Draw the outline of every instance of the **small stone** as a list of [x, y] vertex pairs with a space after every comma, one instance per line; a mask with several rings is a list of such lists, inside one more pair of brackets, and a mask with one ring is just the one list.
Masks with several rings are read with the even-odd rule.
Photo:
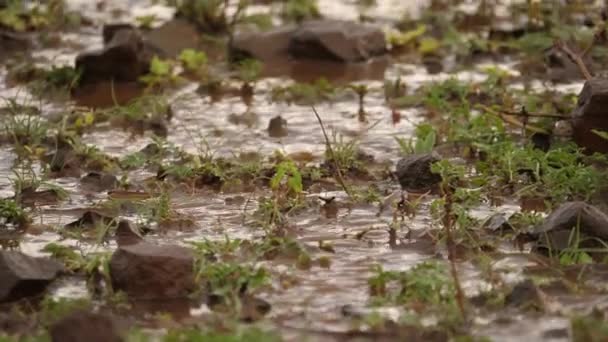
[[63, 270], [63, 266], [59, 263], [53, 260], [45, 258], [35, 258], [16, 251], [0, 251], [0, 302], [8, 302], [36, 295], [42, 293], [46, 288], [58, 275]]
[[194, 274], [194, 252], [190, 249], [175, 245], [157, 245], [145, 242], [141, 242], [136, 244], [121, 246], [112, 255], [110, 263], [110, 272], [112, 280], [112, 285], [115, 290], [123, 290], [130, 298], [145, 299], [161, 299], [182, 298], [187, 296], [195, 289]]
[[93, 190], [98, 191], [111, 190], [115, 188], [118, 183], [118, 178], [114, 175], [102, 172], [91, 172], [81, 178], [81, 184], [86, 187]]
[[274, 137], [276, 138], [288, 136], [287, 121], [280, 116], [277, 116], [271, 119], [270, 118], [269, 124], [267, 130], [270, 137]]
[[544, 309], [545, 305], [544, 294], [532, 280], [526, 279], [516, 285], [506, 297], [505, 300], [505, 305], [525, 309], [533, 309], [541, 311]]
[[428, 154], [418, 154], [410, 155], [401, 159], [397, 164], [396, 171], [396, 175], [403, 189], [416, 192], [419, 191], [427, 191], [433, 187], [441, 181], [441, 176], [431, 172], [431, 165], [440, 160], [439, 156], [433, 152]]

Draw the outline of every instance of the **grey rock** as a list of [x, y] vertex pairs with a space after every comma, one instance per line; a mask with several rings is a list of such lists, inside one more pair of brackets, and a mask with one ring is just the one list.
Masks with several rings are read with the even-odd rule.
[[296, 58], [306, 58], [327, 60], [331, 60], [348, 63], [365, 61], [373, 57], [382, 55], [387, 52], [384, 33], [380, 29], [373, 27], [353, 22], [333, 20], [313, 20], [304, 22], [294, 33], [291, 37], [288, 50], [291, 55]]
[[532, 234], [538, 237], [540, 246], [549, 246], [554, 249], [561, 250], [569, 247], [570, 238], [572, 233], [572, 229], [578, 227], [581, 234], [597, 238], [608, 241], [608, 215], [596, 207], [580, 201], [568, 202], [561, 205], [548, 215], [544, 222], [533, 229]]
[[58, 275], [64, 269], [61, 264], [51, 259], [31, 257], [22, 253], [14, 251], [0, 251], [0, 302], [8, 302], [13, 301], [42, 293], [46, 288]]
[[230, 45], [230, 54], [233, 59], [255, 58], [266, 61], [284, 58], [288, 56], [297, 60], [306, 59], [333, 61], [343, 63], [349, 63], [362, 62], [387, 53], [386, 43], [384, 33], [378, 28], [354, 22], [335, 20], [312, 20], [303, 22], [300, 26], [290, 25], [265, 32], [249, 32], [237, 34]]

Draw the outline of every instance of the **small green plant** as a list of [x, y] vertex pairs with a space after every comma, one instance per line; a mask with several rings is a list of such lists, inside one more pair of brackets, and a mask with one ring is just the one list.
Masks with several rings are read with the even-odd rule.
[[[382, 302], [405, 304], [406, 305], [419, 303], [439, 307], [446, 305], [451, 306], [455, 304], [455, 290], [451, 280], [449, 271], [445, 264], [437, 261], [427, 261], [416, 265], [410, 270], [405, 272], [385, 271], [380, 266], [376, 266], [373, 271], [374, 275], [368, 279], [368, 284], [370, 288], [370, 294], [373, 298], [378, 299]], [[396, 288], [390, 285], [395, 282], [400, 286]]]
[[186, 71], [200, 77], [204, 77], [207, 72], [207, 55], [203, 51], [199, 51], [192, 49], [184, 49], [180, 54], [178, 58], [185, 70]]
[[248, 5], [248, 0], [239, 0], [235, 10], [231, 16], [228, 15], [229, 2], [224, 0], [170, 0], [169, 3], [175, 6], [179, 14], [187, 19], [197, 25], [200, 30], [209, 34], [218, 34], [231, 33], [235, 25], [244, 20], [244, 12]]
[[182, 79], [175, 73], [175, 68], [174, 61], [170, 60], [164, 60], [154, 56], [151, 61], [150, 65], [150, 69], [149, 73], [145, 75], [140, 77], [140, 81], [147, 85], [147, 87], [151, 89], [174, 85]]
[[416, 127], [416, 138], [414, 143], [411, 139], [407, 140], [403, 138], [395, 138], [400, 148], [402, 154], [407, 155], [412, 154], [416, 154], [431, 153], [437, 141], [437, 134], [435, 129], [432, 125], [428, 124], [422, 124]]
[[270, 186], [274, 191], [287, 193], [288, 195], [299, 196], [303, 190], [302, 177], [300, 171], [293, 161], [287, 160], [277, 164], [275, 174], [270, 181]]
[[17, 203], [17, 202], [11, 199], [0, 199], [0, 226], [8, 224], [14, 224], [12, 225], [22, 226], [28, 223], [29, 221], [28, 215], [26, 213]]
[[361, 165], [359, 158], [358, 142], [355, 138], [349, 141], [345, 140], [343, 136], [334, 131], [332, 135], [333, 139], [331, 143], [333, 151], [333, 155], [326, 148], [325, 155], [325, 159], [328, 165], [332, 165], [337, 164], [341, 171], [345, 173], [349, 171], [360, 169]]

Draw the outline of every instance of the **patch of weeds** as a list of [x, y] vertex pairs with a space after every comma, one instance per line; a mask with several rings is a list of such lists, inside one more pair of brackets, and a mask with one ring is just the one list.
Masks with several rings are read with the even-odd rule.
[[93, 304], [87, 299], [77, 299], [59, 298], [45, 297], [41, 304], [40, 313], [40, 320], [43, 325], [48, 326], [57, 321], [78, 310], [83, 310], [92, 308]]
[[170, 105], [164, 97], [160, 96], [149, 95], [140, 97], [132, 101], [128, 104], [124, 106], [115, 106], [101, 113], [107, 116], [113, 124], [121, 127], [128, 128], [138, 131], [151, 130], [158, 136], [165, 136], [167, 133], [166, 121], [171, 119], [172, 115], [172, 110]]
[[244, 12], [248, 4], [248, 0], [239, 0], [237, 7], [232, 16], [228, 16], [228, 8], [229, 2], [222, 0], [172, 0], [168, 2], [176, 7], [178, 15], [182, 16], [193, 23], [203, 32], [211, 34], [219, 34], [230, 33], [235, 25], [243, 20], [244, 16]]
[[586, 317], [575, 317], [571, 319], [572, 340], [575, 342], [598, 342], [608, 340], [608, 324], [603, 317], [594, 317], [593, 315]]
[[416, 137], [415, 142], [413, 139], [395, 138], [400, 148], [400, 152], [404, 155], [429, 153], [432, 152], [435, 145], [437, 141], [437, 134], [434, 127], [429, 124], [421, 124], [416, 127], [415, 133]]
[[311, 83], [296, 83], [286, 86], [280, 86], [276, 87], [271, 90], [271, 100], [276, 102], [283, 101], [288, 103], [305, 104], [313, 104], [322, 101], [328, 101], [336, 94], [336, 87], [330, 83], [326, 78], [320, 78]]
[[48, 96], [49, 91], [54, 93], [61, 92], [65, 94], [69, 94], [69, 91], [77, 87], [81, 76], [81, 71], [69, 66], [60, 66], [62, 67], [52, 66], [51, 69], [40, 69], [38, 78], [29, 84], [29, 87], [34, 94], [41, 96]]
[[[451, 306], [455, 305], [455, 291], [448, 268], [443, 263], [436, 261], [427, 261], [416, 265], [411, 270], [404, 272], [384, 271], [381, 266], [376, 266], [373, 271], [374, 275], [367, 280], [370, 287], [370, 294], [375, 302], [377, 300], [381, 303], [388, 303], [410, 305], [418, 305], [420, 304], [434, 306]], [[391, 286], [396, 283], [397, 287]]]
[[7, 0], [4, 7], [0, 9], [0, 27], [19, 32], [38, 30], [55, 27], [75, 21], [76, 17], [72, 14], [65, 13], [65, 6], [63, 0], [55, 0], [49, 1], [44, 4], [37, 3], [30, 5], [29, 3], [18, 0]]
[[554, 203], [577, 199], [586, 200], [592, 197], [600, 187], [601, 179], [605, 176], [603, 171], [584, 163], [585, 157], [575, 145], [571, 144], [553, 147], [547, 153], [529, 146], [520, 147], [510, 140], [505, 142], [488, 145], [478, 145], [479, 150], [484, 153], [485, 159], [477, 163], [476, 170], [486, 179], [496, 179], [504, 186], [514, 187], [520, 195], [533, 195], [543, 197]]
[[207, 55], [203, 51], [199, 51], [192, 49], [186, 49], [180, 52], [178, 59], [186, 72], [202, 79], [206, 77], [207, 73]]
[[313, 19], [321, 17], [317, 2], [317, 0], [286, 0], [283, 4], [281, 10], [281, 16], [285, 19], [297, 22], [301, 22], [305, 19]]
[[38, 115], [12, 115], [5, 117], [2, 123], [2, 129], [6, 137], [16, 145], [20, 150], [24, 148], [34, 148], [40, 145], [45, 137], [47, 132], [50, 128], [48, 123], [39, 116]]
[[176, 74], [175, 67], [175, 62], [171, 60], [164, 60], [154, 56], [151, 61], [149, 73], [140, 77], [140, 81], [146, 85], [148, 89], [161, 89], [165, 87], [176, 85], [182, 79]]
[[27, 225], [30, 221], [29, 217], [22, 207], [19, 206], [17, 202], [11, 199], [0, 199], [0, 226], [4, 226], [8, 224], [14, 225], [20, 227]]
[[331, 143], [333, 154], [326, 147], [325, 154], [325, 164], [332, 170], [337, 166], [343, 174], [347, 174], [350, 172], [354, 172], [362, 170], [363, 166], [363, 162], [362, 162], [358, 144], [358, 140], [354, 139], [348, 141], [341, 135], [334, 131], [332, 134], [332, 139]]

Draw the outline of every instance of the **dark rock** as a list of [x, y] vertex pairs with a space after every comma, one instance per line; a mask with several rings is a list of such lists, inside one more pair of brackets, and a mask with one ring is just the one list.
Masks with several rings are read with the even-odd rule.
[[608, 79], [598, 78], [594, 78], [586, 82], [578, 98], [577, 106], [572, 115], [573, 138], [576, 143], [585, 148], [587, 152], [592, 152], [608, 153], [608, 140], [601, 137], [591, 130], [608, 131]]
[[154, 51], [144, 43], [143, 37], [137, 29], [122, 24], [120, 25], [113, 25], [104, 27], [103, 34], [105, 43], [103, 49], [84, 53], [77, 56], [75, 64], [77, 69], [82, 71], [80, 82], [84, 84], [113, 80], [117, 82], [132, 82], [137, 81], [139, 77], [147, 73]]
[[307, 59], [331, 61], [344, 63], [363, 62], [373, 57], [383, 55], [387, 52], [384, 34], [380, 29], [354, 22], [335, 20], [312, 20], [303, 22], [300, 26], [287, 26], [261, 33], [242, 33], [237, 35], [230, 45], [230, 55], [233, 60], [238, 60], [246, 58], [256, 58], [266, 61], [276, 59], [287, 54], [296, 59]]
[[91, 172], [81, 178], [81, 184], [87, 188], [97, 191], [110, 190], [114, 189], [117, 185], [118, 181], [116, 176], [111, 174], [100, 172]]
[[121, 220], [119, 223], [115, 233], [115, 236], [118, 246], [124, 246], [133, 245], [142, 242], [143, 238], [138, 230], [134, 229], [131, 224], [128, 220]]
[[397, 164], [396, 171], [396, 175], [403, 189], [415, 191], [427, 191], [441, 181], [441, 176], [431, 172], [431, 165], [440, 160], [439, 156], [433, 152], [429, 154], [420, 154], [410, 155], [401, 159]]
[[270, 119], [269, 124], [267, 130], [270, 137], [284, 137], [288, 135], [287, 122], [287, 121], [280, 116], [277, 116]]
[[56, 261], [44, 258], [35, 258], [16, 251], [0, 251], [0, 302], [8, 302], [39, 294], [44, 291], [48, 284], [52, 282], [63, 269], [62, 265]]
[[116, 323], [114, 319], [105, 315], [80, 310], [68, 315], [52, 325], [49, 329], [50, 334], [53, 342], [79, 342], [83, 341], [92, 342], [122, 342], [123, 340]]
[[603, 240], [608, 241], [608, 215], [592, 205], [580, 202], [568, 202], [563, 204], [553, 211], [545, 220], [542, 224], [534, 228], [532, 234], [539, 238], [537, 248], [550, 248], [556, 250], [561, 250], [570, 247], [573, 228], [579, 227], [581, 235], [591, 236]]
[[545, 305], [544, 295], [540, 289], [536, 286], [532, 280], [527, 279], [514, 286], [510, 293], [505, 298], [505, 305], [525, 309], [533, 309], [541, 311], [544, 309]]
[[129, 297], [139, 299], [180, 298], [188, 296], [195, 288], [194, 275], [194, 255], [191, 249], [175, 245], [157, 245], [144, 242], [119, 247], [112, 256], [110, 263], [110, 272], [112, 280], [112, 285], [115, 290], [121, 290], [127, 293]]
[[305, 22], [292, 34], [289, 44], [288, 50], [291, 55], [296, 58], [305, 58], [327, 60], [349, 63], [365, 61], [373, 57], [382, 55], [387, 52], [386, 43], [384, 34], [380, 29], [353, 22], [333, 20], [314, 20]]

